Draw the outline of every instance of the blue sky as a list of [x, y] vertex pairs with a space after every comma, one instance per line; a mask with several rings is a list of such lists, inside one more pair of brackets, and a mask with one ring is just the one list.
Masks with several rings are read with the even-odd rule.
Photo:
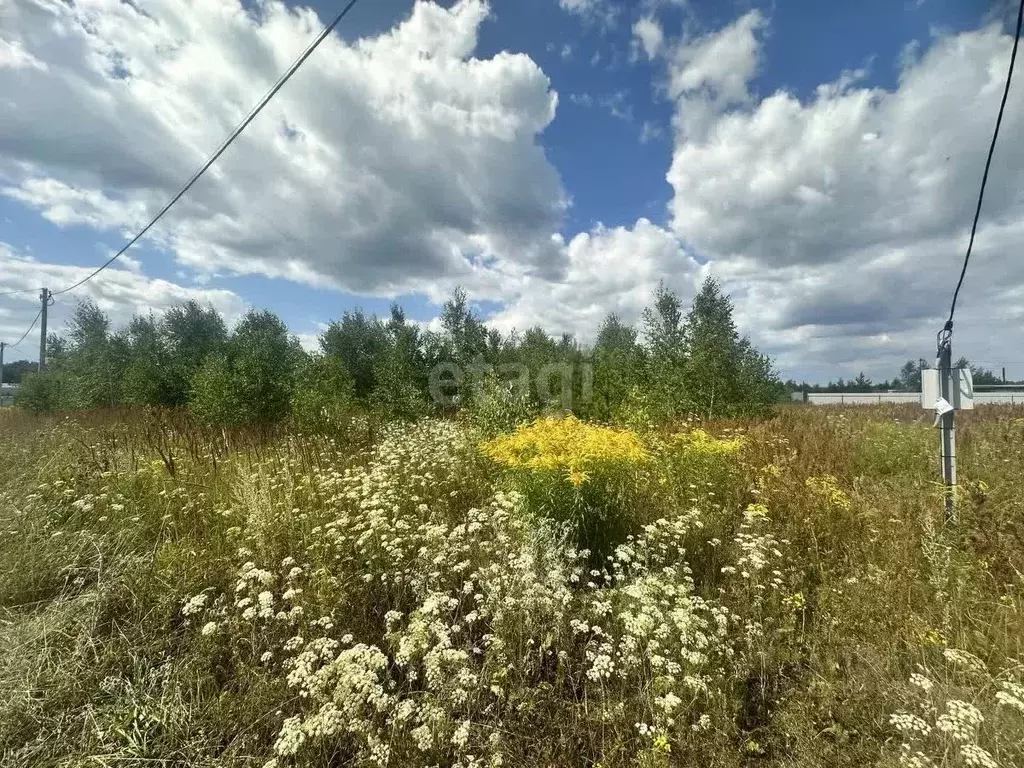
[[[983, 78], [1002, 78], [995, 64], [1008, 54], [1006, 28], [985, 26], [995, 16], [990, 2], [941, 0], [860, 3], [561, 0], [493, 0], [485, 18], [449, 1], [432, 23], [453, 25], [438, 40], [423, 38], [441, 72], [368, 91], [356, 79], [330, 91], [333, 62], [359, 63], [359, 47], [407, 23], [414, 6], [397, 0], [359, 3], [338, 29], [347, 46], [320, 49], [269, 109], [219, 164], [222, 176], [197, 184], [193, 200], [170, 211], [158, 236], [131, 249], [120, 291], [89, 293], [116, 318], [208, 290], [231, 317], [248, 305], [274, 309], [308, 344], [322, 325], [355, 305], [380, 314], [397, 298], [415, 320], [430, 321], [453, 284], [464, 284], [482, 311], [504, 329], [540, 322], [555, 333], [570, 329], [586, 340], [607, 310], [635, 321], [652, 285], [662, 278], [686, 297], [708, 272], [721, 278], [737, 300], [741, 328], [777, 359], [784, 375], [825, 379], [867, 371], [881, 377], [907, 357], [927, 356], [935, 309], [900, 298], [935, 256], [926, 249], [945, 237], [942, 266], [954, 264], [966, 221], [935, 222], [964, 208], [957, 181], [981, 175], [977, 157], [998, 103], [970, 118], [948, 112], [957, 100], [936, 84], [973, 64], [978, 80], [956, 84], [976, 98]], [[251, 27], [213, 14], [226, 31], [153, 61], [124, 35], [190, 37], [179, 0], [140, 2], [149, 19], [118, 12], [105, 19], [51, 8], [47, 0], [17, 0], [0, 14], [0, 83], [13, 111], [0, 124], [0, 240], [17, 268], [0, 279], [0, 290], [50, 281], [53, 289], [79, 274], [58, 268], [100, 264], [193, 167], [201, 147], [212, 148], [232, 119], [226, 103], [258, 95], [309, 35], [294, 19], [258, 28], [255, 13]], [[815, 141], [812, 129], [845, 109], [866, 127], [855, 134], [879, 149], [896, 180], [913, 175], [931, 153], [970, 138], [962, 168], [933, 183], [925, 173], [912, 190], [896, 190], [849, 164], [850, 143]], [[276, 142], [274, 120], [291, 125], [312, 154], [345, 158], [321, 195], [309, 163], [298, 170], [287, 151], [264, 168], [258, 141]], [[1020, 166], [1016, 155], [1004, 161], [1003, 197], [994, 201], [995, 242], [1018, 235]], [[122, 82], [89, 58], [78, 59], [46, 38], [60, 13], [79, 25], [84, 47], [126, 63]], [[909, 232], [863, 235], [855, 207], [872, 197], [865, 221], [908, 206], [913, 220], [921, 188], [936, 196]], [[417, 129], [439, 118], [432, 97], [482, 122], [460, 141]], [[1005, 319], [1012, 321], [1024, 305], [1023, 274], [998, 273], [975, 303], [1010, 300]], [[259, 60], [266, 66], [230, 73], [249, 90], [173, 79], [174, 66], [210, 73]], [[966, 355], [991, 362], [1024, 360], [1015, 336], [995, 343], [980, 331]], [[35, 314], [30, 297], [0, 298], [0, 335], [8, 339]], [[368, 65], [408, 73], [417, 42], [411, 32], [403, 46], [366, 54]], [[700, 58], [701, 45], [719, 40], [737, 55], [738, 82]], [[865, 285], [892, 284], [892, 293], [860, 300], [842, 293], [851, 265], [862, 265]], [[103, 130], [108, 97], [132, 120], [135, 149]], [[375, 131], [396, 103], [405, 111], [388, 147], [374, 147]], [[73, 97], [50, 103], [38, 96], [48, 79], [62, 77]], [[907, 148], [945, 120], [953, 125], [933, 149]], [[661, 30], [659, 51], [648, 51], [637, 32], [641, 19]], [[260, 213], [245, 209], [280, 179], [282, 188]], [[166, 115], [148, 95], [158, 85], [176, 113]], [[312, 7], [323, 21], [338, 11], [338, 3], [316, 2]], [[921, 104], [935, 111], [935, 121], [911, 126]], [[859, 70], [857, 77], [824, 97], [819, 89]], [[799, 199], [794, 232], [778, 220]], [[729, 151], [758, 171], [732, 173]], [[29, 129], [44, 116], [55, 126], [44, 138]], [[465, 33], [465, 49], [448, 51], [443, 40]], [[267, 231], [249, 238], [249, 214]], [[353, 189], [362, 197], [356, 210], [345, 201]], [[707, 111], [699, 130], [685, 121]], [[474, 257], [497, 268], [469, 269]], [[899, 301], [907, 312], [878, 311]], [[451, 83], [446, 65], [466, 80]], [[151, 296], [143, 286], [166, 280]], [[949, 281], [932, 275], [938, 293]], [[557, 93], [553, 117], [544, 105]], [[511, 64], [503, 51], [526, 56]], [[308, 217], [315, 236], [297, 223]]]

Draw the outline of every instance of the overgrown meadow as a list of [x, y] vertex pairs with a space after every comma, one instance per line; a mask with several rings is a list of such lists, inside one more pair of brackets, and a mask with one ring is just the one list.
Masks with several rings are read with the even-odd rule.
[[357, 417], [328, 435], [301, 435], [295, 428], [212, 430], [168, 411], [87, 413], [65, 418], [0, 413], [0, 759], [5, 765], [374, 766], [1024, 766], [1024, 417], [998, 406], [963, 415], [959, 438], [962, 483], [957, 526], [945, 526], [935, 468], [936, 435], [920, 410], [783, 408], [766, 421], [679, 422], [671, 428], [609, 426], [553, 416], [501, 429], [482, 419], [426, 419], [385, 425]]

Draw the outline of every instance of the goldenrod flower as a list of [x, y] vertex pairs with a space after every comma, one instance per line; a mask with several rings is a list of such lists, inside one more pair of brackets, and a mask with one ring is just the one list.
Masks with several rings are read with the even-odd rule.
[[512, 469], [559, 473], [564, 475], [573, 486], [578, 488], [589, 480], [596, 469], [613, 464], [637, 464], [647, 460], [647, 452], [638, 435], [630, 430], [617, 429], [585, 423], [570, 415], [564, 418], [546, 417], [519, 428], [515, 433], [498, 437], [482, 444], [481, 450], [496, 462]]

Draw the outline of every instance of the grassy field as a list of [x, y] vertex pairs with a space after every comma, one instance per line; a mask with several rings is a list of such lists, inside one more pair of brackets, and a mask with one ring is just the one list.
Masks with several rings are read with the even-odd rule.
[[380, 426], [357, 420], [334, 437], [272, 432], [211, 432], [168, 414], [91, 414], [48, 420], [0, 412], [0, 764], [14, 766], [713, 766], [1023, 766], [1024, 749], [1024, 412], [995, 406], [962, 415], [959, 434], [961, 488], [957, 526], [944, 526], [937, 470], [937, 435], [918, 408], [783, 409], [770, 421], [678, 425], [677, 429], [636, 432], [552, 419], [508, 435], [481, 435], [456, 420]]

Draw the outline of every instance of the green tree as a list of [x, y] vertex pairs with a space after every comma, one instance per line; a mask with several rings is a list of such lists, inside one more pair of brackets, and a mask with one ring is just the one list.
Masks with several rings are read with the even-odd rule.
[[227, 344], [225, 354], [209, 356], [193, 379], [191, 405], [197, 416], [210, 423], [231, 425], [242, 424], [266, 424], [280, 419], [289, 413], [293, 393], [295, 372], [304, 355], [296, 339], [289, 336], [287, 326], [272, 312], [251, 310], [242, 318]]
[[538, 325], [526, 330], [516, 350], [516, 362], [524, 366], [529, 376], [531, 402], [537, 407], [543, 408], [555, 405], [552, 401], [557, 399], [561, 391], [562, 383], [560, 376], [564, 375], [554, 367], [560, 360], [558, 344], [543, 328]]
[[314, 432], [332, 432], [346, 424], [354, 406], [354, 382], [339, 358], [315, 355], [306, 357], [298, 366], [294, 390], [292, 394], [291, 407], [293, 417], [301, 429]]
[[342, 322], [333, 322], [321, 336], [320, 343], [323, 353], [329, 357], [336, 357], [353, 378], [356, 397], [367, 398], [376, 386], [376, 370], [388, 349], [387, 331], [379, 319], [373, 316], [367, 317], [360, 308], [343, 313]]
[[[646, 385], [643, 389], [644, 410], [656, 421], [671, 420], [688, 409], [688, 403], [686, 391], [686, 364], [688, 356], [688, 346], [682, 311], [682, 305], [678, 296], [661, 283], [654, 293], [654, 306], [644, 310], [643, 317], [644, 336], [646, 351]], [[636, 400], [636, 394], [633, 387], [631, 399]]]
[[294, 382], [295, 371], [304, 354], [297, 340], [289, 335], [286, 325], [273, 312], [252, 310], [243, 317], [229, 342], [229, 359], [235, 385], [246, 408], [246, 422], [269, 423], [284, 417], [289, 409]]
[[184, 405], [188, 399], [195, 375], [210, 357], [224, 353], [228, 337], [228, 330], [222, 317], [212, 306], [202, 307], [198, 302], [191, 300], [181, 305], [173, 306], [166, 311], [160, 323], [160, 328], [166, 353], [170, 362], [165, 376], [166, 396], [166, 405]]
[[689, 358], [687, 362], [685, 378], [689, 398], [697, 413], [709, 417], [725, 413], [730, 405], [738, 402], [742, 396], [739, 385], [742, 354], [739, 336], [732, 316], [733, 310], [729, 297], [722, 292], [719, 284], [714, 278], [708, 277], [695, 297], [687, 319], [687, 332], [689, 343]]
[[908, 360], [902, 367], [896, 380], [898, 388], [902, 391], [907, 392], [919, 392], [921, 389], [921, 370], [929, 366], [925, 359], [921, 358], [916, 363], [912, 360]]
[[399, 347], [392, 347], [379, 362], [375, 372], [377, 384], [369, 399], [371, 406], [378, 415], [385, 420], [398, 419], [412, 419], [424, 412], [426, 408], [426, 402], [422, 392], [415, 385], [415, 372], [411, 367], [407, 358]]
[[448, 359], [460, 365], [467, 365], [483, 358], [487, 349], [488, 341], [488, 332], [483, 323], [470, 308], [467, 295], [462, 288], [458, 287], [453, 290], [451, 297], [443, 304], [440, 319], [443, 331], [442, 335], [447, 346]]
[[761, 355], [747, 337], [740, 338], [733, 317], [733, 304], [715, 278], [709, 277], [704, 282], [694, 301], [686, 320], [687, 358], [684, 379], [688, 401], [696, 413], [708, 417], [762, 412], [780, 399], [783, 389], [769, 358]]
[[974, 384], [987, 385], [1002, 384], [1002, 379], [991, 371], [983, 367], [972, 364], [964, 357], [960, 357], [953, 367], [967, 369], [971, 371]]
[[440, 344], [433, 352], [433, 365], [455, 366], [454, 379], [445, 375], [441, 393], [451, 403], [463, 407], [469, 405], [475, 389], [479, 386], [486, 369], [484, 365], [488, 349], [488, 330], [470, 306], [467, 295], [462, 288], [456, 287], [448, 300], [444, 303], [439, 317], [442, 329], [438, 340]]
[[123, 340], [110, 337], [110, 318], [91, 300], [87, 299], [79, 302], [67, 324], [68, 351], [53, 362], [65, 371], [68, 388], [68, 407], [79, 408], [96, 408], [111, 407], [121, 402], [121, 387], [124, 370], [127, 364], [127, 348]]
[[593, 397], [588, 414], [599, 420], [611, 420], [634, 387], [641, 383], [645, 364], [644, 351], [638, 343], [636, 329], [625, 324], [616, 313], [609, 313], [602, 322], [593, 350]]
[[152, 314], [148, 316], [135, 316], [122, 336], [128, 348], [128, 360], [124, 373], [122, 391], [123, 401], [129, 404], [152, 405], [175, 405], [178, 400], [177, 385], [173, 377], [172, 357], [166, 347], [166, 340], [158, 322]]
[[211, 425], [232, 426], [244, 423], [246, 419], [246, 410], [239, 391], [235, 385], [235, 379], [226, 354], [215, 354], [207, 357], [203, 364], [193, 377], [189, 401], [189, 408], [200, 421]]
[[654, 293], [654, 307], [644, 309], [643, 315], [646, 344], [652, 356], [672, 360], [680, 360], [685, 356], [686, 346], [686, 332], [682, 310], [682, 304], [678, 296], [661, 282]]
[[36, 369], [37, 364], [23, 359], [4, 363], [3, 367], [2, 380], [4, 384], [17, 384], [21, 383], [26, 375], [32, 372]]
[[851, 391], [861, 393], [866, 393], [871, 392], [873, 388], [873, 384], [870, 378], [865, 375], [864, 372], [860, 372], [856, 378], [851, 383]]
[[740, 340], [740, 361], [739, 380], [743, 401], [734, 408], [738, 415], [766, 415], [774, 403], [788, 401], [785, 387], [779, 378], [772, 361], [769, 357], [760, 353], [752, 344], [746, 336]]
[[392, 303], [389, 319], [385, 327], [386, 335], [386, 348], [377, 361], [374, 370], [375, 387], [370, 396], [370, 404], [382, 419], [411, 419], [423, 413], [426, 407], [425, 389], [426, 385], [426, 375], [419, 346], [419, 331], [417, 327], [407, 322], [403, 311], [399, 305]]

